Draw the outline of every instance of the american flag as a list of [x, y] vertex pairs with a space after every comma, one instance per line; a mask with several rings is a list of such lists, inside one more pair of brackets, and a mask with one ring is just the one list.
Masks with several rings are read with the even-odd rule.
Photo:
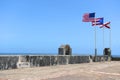
[[94, 21], [95, 15], [95, 13], [85, 13], [83, 16], [83, 17], [82, 21], [85, 22], [90, 22]]

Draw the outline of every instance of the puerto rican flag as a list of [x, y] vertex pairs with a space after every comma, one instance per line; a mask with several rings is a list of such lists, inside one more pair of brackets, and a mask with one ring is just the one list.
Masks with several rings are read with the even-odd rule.
[[103, 25], [104, 21], [103, 23], [104, 19], [105, 18], [95, 18], [92, 22], [92, 26]]

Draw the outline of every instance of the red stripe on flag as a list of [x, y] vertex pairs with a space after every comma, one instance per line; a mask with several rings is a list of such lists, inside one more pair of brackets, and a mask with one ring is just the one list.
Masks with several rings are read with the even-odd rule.
[[90, 18], [89, 15], [89, 13], [85, 13], [83, 16], [83, 17], [82, 21], [85, 22], [90, 22], [94, 21], [94, 18]]

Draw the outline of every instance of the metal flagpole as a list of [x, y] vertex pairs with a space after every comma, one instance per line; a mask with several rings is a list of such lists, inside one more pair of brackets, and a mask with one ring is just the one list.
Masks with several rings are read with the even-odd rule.
[[111, 50], [111, 26], [110, 24], [109, 36], [109, 46]]
[[[103, 51], [104, 49], [104, 26], [103, 28]], [[104, 55], [104, 50], [103, 53]]]
[[95, 31], [94, 29], [95, 33], [95, 63], [97, 60], [97, 52], [96, 41], [96, 18], [95, 21]]
[[97, 60], [97, 52], [96, 41], [96, 26], [95, 28], [95, 63]]
[[110, 53], [111, 51], [111, 23], [110, 25], [109, 36], [109, 41]]
[[104, 60], [105, 62], [105, 57], [104, 46], [104, 26], [103, 29], [103, 54]]
[[111, 61], [111, 25], [109, 24], [110, 29], [109, 27], [110, 31], [109, 29], [109, 49], [110, 47], [109, 51], [110, 49], [109, 53], [110, 52], [108, 59], [108, 61]]

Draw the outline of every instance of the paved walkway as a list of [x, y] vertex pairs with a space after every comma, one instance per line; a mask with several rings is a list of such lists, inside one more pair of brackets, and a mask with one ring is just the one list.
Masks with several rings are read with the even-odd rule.
[[43, 67], [29, 68], [18, 69], [8, 70], [0, 71], [0, 80], [120, 80], [120, 64], [119, 60], [118, 62], [113, 61], [115, 62], [103, 62], [91, 63], [75, 64], [63, 65], [47, 67]]

